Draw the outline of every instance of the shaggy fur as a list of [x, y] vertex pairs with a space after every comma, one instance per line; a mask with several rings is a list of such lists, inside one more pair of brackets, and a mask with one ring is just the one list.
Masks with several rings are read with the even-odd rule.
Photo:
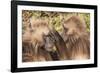
[[89, 59], [90, 57], [90, 44], [89, 35], [87, 31], [86, 30], [86, 25], [84, 21], [85, 20], [79, 19], [81, 18], [77, 16], [73, 16], [69, 18], [63, 22], [63, 31], [62, 36], [66, 44], [67, 49], [69, 49], [70, 60], [71, 59]]

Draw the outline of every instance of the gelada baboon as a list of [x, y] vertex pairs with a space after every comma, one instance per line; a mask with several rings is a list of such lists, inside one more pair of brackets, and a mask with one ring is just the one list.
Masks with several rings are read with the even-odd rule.
[[[45, 47], [45, 43], [49, 42], [47, 41], [49, 41], [47, 37], [44, 39], [44, 36], [47, 36], [50, 30], [49, 26], [48, 26], [46, 21], [39, 19], [36, 20], [32, 19], [30, 21], [30, 25], [25, 32], [22, 37], [23, 39], [22, 38], [23, 42], [22, 40], [23, 50], [23, 62], [24, 62], [28, 61], [26, 62], [33, 61], [48, 61], [52, 60], [51, 55], [47, 52], [51, 50], [48, 48], [51, 48], [52, 44], [50, 45], [48, 47], [47, 43], [46, 46]], [[50, 42], [48, 43], [50, 44]]]
[[90, 44], [89, 35], [87, 31], [86, 30], [86, 25], [84, 20], [83, 20], [78, 16], [72, 16], [70, 17], [66, 20], [64, 20], [62, 26], [63, 24], [63, 31], [62, 36], [66, 44], [66, 46], [69, 50], [70, 59], [89, 59], [90, 57]]

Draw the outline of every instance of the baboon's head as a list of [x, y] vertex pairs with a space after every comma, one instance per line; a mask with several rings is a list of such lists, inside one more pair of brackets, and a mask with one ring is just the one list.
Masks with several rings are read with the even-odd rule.
[[50, 36], [50, 33], [51, 29], [48, 24], [47, 21], [39, 19], [35, 20], [31, 20], [30, 29], [31, 27], [32, 37], [33, 35], [32, 39], [34, 43], [34, 40], [38, 42], [36, 43], [40, 43], [38, 44], [43, 47], [48, 51], [51, 51], [54, 45], [53, 41]]
[[75, 39], [79, 39], [78, 38], [86, 33], [86, 25], [83, 19], [82, 21], [81, 18], [77, 16], [73, 16], [71, 17], [70, 17], [66, 20], [64, 20], [62, 25], [63, 27], [63, 35], [67, 37], [63, 39], [66, 41], [68, 39], [74, 41]]
[[44, 35], [48, 35], [49, 31], [49, 29], [48, 25], [46, 21], [40, 19], [36, 19], [36, 20], [33, 19], [29, 22], [31, 22], [30, 27], [33, 38], [32, 37], [34, 43], [34, 40], [38, 42], [36, 43], [38, 43], [42, 46], [44, 43], [43, 35], [44, 37]]
[[86, 26], [84, 21], [83, 20], [82, 21], [80, 17], [76, 16], [73, 16], [69, 18], [63, 22], [63, 26], [65, 34], [70, 35], [80, 35], [86, 31]]

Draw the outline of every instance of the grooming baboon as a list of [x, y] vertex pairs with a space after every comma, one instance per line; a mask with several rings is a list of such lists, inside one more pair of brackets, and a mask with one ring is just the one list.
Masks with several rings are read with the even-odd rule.
[[88, 32], [86, 30], [86, 25], [84, 20], [80, 19], [81, 18], [77, 16], [73, 16], [71, 17], [66, 20], [64, 20], [62, 26], [63, 24], [63, 31], [62, 36], [65, 42], [68, 49], [69, 49], [69, 53], [70, 59], [89, 59], [90, 57], [90, 42]]
[[45, 48], [45, 41], [43, 37], [43, 36], [48, 35], [49, 31], [50, 31], [48, 26], [46, 22], [42, 20], [38, 20], [40, 19], [37, 20], [33, 21], [35, 20], [31, 20], [30, 26], [28, 28], [25, 32], [22, 37], [23, 39], [22, 43], [23, 47], [23, 59], [24, 63], [26, 61], [30, 62], [28, 61], [48, 61], [52, 60], [51, 56], [50, 55], [46, 49]]
[[[32, 61], [47, 61], [54, 60], [52, 61], [59, 60], [64, 60], [68, 59], [68, 50], [66, 48], [66, 43], [65, 45], [64, 41], [57, 31], [54, 29], [49, 28], [49, 27], [45, 21], [41, 20], [37, 19], [39, 20], [31, 20], [31, 23], [29, 27], [31, 28], [27, 29], [26, 33], [24, 33], [23, 38], [23, 51], [24, 53], [25, 52], [24, 54], [23, 52], [23, 57], [23, 61], [29, 61], [27, 62]], [[26, 54], [25, 49], [27, 52], [27, 54]], [[56, 48], [56, 50], [53, 49]]]

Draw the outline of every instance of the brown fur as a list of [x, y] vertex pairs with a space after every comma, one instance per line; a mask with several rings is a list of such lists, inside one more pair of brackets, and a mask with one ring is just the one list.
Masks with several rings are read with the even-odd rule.
[[90, 57], [90, 43], [89, 36], [86, 30], [86, 25], [84, 21], [85, 20], [81, 20], [80, 17], [76, 16], [73, 16], [63, 22], [63, 26], [64, 28], [62, 36], [64, 40], [66, 43], [66, 45], [69, 50], [70, 59], [89, 59]]
[[42, 20], [35, 20], [37, 21], [32, 20], [29, 28], [28, 26], [27, 29], [23, 35], [22, 37], [23, 41], [22, 40], [23, 50], [23, 62], [38, 61], [49, 61], [53, 59], [51, 57], [50, 54], [46, 51], [47, 50], [42, 47], [45, 45], [45, 42], [43, 38], [43, 35], [47, 35], [49, 32], [49, 27], [48, 27], [46, 22]]

